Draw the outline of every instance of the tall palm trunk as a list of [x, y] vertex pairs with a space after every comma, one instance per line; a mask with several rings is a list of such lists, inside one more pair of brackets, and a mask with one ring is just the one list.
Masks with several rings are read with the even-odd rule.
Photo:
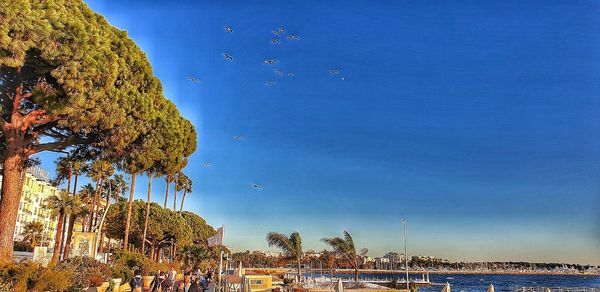
[[180, 212], [182, 211], [184, 203], [185, 197], [186, 199], [187, 189], [184, 188], [184, 191], [183, 196], [181, 202], [180, 208]]
[[101, 190], [101, 180], [100, 178], [96, 181], [96, 185], [94, 193], [94, 198], [90, 201], [92, 201], [92, 205], [90, 207], [89, 223], [88, 228], [88, 232], [91, 232], [94, 225], [95, 225], [94, 221], [97, 204], [99, 204], [100, 199], [99, 198], [99, 194]]
[[299, 258], [297, 258], [297, 283], [300, 284], [301, 278], [301, 259]]
[[174, 186], [174, 190], [173, 207], [173, 211], [176, 212], [177, 196], [177, 190], [179, 178], [178, 176], [175, 180]]
[[[64, 223], [62, 229], [61, 239], [62, 239], [60, 243], [60, 251], [62, 252], [64, 249], [64, 241], [66, 234], [67, 228], [65, 228], [67, 223], [67, 220], [64, 220]], [[67, 192], [70, 192], [71, 181], [72, 177], [72, 171], [69, 171], [68, 179]], [[62, 254], [61, 255], [60, 259], [63, 259], [64, 257]]]
[[69, 257], [70, 247], [73, 231], [74, 226], [77, 216], [76, 218], [75, 214], [71, 213], [69, 216], [68, 221], [68, 228], [66, 240], [64, 248], [63, 256], [63, 260]]
[[145, 218], [144, 227], [142, 245], [142, 254], [145, 254], [145, 247], [147, 231], [149, 216], [151, 199], [151, 195], [152, 177], [152, 173], [150, 173], [149, 176], [147, 192], [146, 217], [145, 215]]
[[125, 227], [124, 241], [123, 245], [125, 250], [128, 246], [129, 232], [130, 224], [132, 208], [134, 193], [135, 186], [136, 176], [135, 174], [131, 174], [131, 184], [129, 200], [128, 205], [127, 219]]
[[53, 251], [53, 255], [51, 261], [52, 263], [56, 263], [58, 261], [59, 257], [60, 249], [60, 245], [62, 241], [62, 228], [64, 223], [65, 215], [64, 211], [60, 211], [58, 218], [58, 222], [57, 227]]
[[165, 198], [163, 208], [166, 209], [167, 207], [168, 198], [169, 194], [169, 189], [171, 177], [170, 175], [167, 175], [166, 182], [166, 187]]

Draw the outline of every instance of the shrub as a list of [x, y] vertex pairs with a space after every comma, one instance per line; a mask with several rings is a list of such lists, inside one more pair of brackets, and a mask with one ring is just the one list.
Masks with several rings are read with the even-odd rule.
[[123, 281], [120, 283], [127, 283], [133, 276], [133, 270], [127, 266], [121, 263], [115, 262], [110, 269], [112, 274], [112, 278], [119, 278]]
[[90, 287], [99, 286], [110, 278], [111, 272], [107, 265], [88, 257], [74, 257], [60, 263], [57, 268], [61, 270], [70, 270], [74, 272], [74, 276], [72, 278], [72, 284], [69, 288], [69, 291], [80, 291], [85, 288]]
[[131, 252], [124, 250], [117, 250], [114, 256], [115, 264], [119, 264], [125, 266], [134, 271], [139, 270], [142, 275], [148, 275], [153, 272], [157, 269], [157, 265], [151, 260], [143, 255], [139, 253]]
[[0, 291], [61, 291], [70, 287], [73, 274], [72, 270], [56, 268], [47, 268], [33, 262], [25, 261], [26, 262], [3, 264], [0, 268], [0, 282], [2, 283]]

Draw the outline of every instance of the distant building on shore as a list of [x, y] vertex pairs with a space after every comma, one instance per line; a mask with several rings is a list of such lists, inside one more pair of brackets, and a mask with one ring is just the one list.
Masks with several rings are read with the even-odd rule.
[[[17, 218], [14, 235], [14, 240], [19, 241], [23, 239], [22, 233], [26, 224], [36, 221], [42, 222], [43, 228], [41, 245], [46, 246], [52, 246], [54, 243], [57, 224], [57, 218], [51, 216], [51, 211], [45, 208], [45, 200], [50, 197], [58, 193], [58, 189], [49, 182], [49, 172], [37, 166], [26, 169], [23, 184], [23, 188]], [[2, 177], [0, 174], [0, 185], [2, 181]]]

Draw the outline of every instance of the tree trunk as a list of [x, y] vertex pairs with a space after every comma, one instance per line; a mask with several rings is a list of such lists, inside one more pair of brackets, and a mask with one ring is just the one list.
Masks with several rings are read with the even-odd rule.
[[73, 194], [77, 194], [77, 190], [78, 176], [80, 175], [76, 174], [78, 175], [75, 175], [74, 184], [73, 190]]
[[59, 257], [60, 249], [60, 245], [62, 241], [62, 236], [61, 238], [62, 232], [62, 227], [64, 223], [65, 215], [64, 211], [60, 211], [58, 218], [57, 230], [56, 233], [53, 251], [53, 255], [51, 261], [52, 263], [56, 263], [58, 261]]
[[173, 210], [175, 213], [176, 211], [177, 195], [177, 190], [179, 178], [178, 176], [175, 180], [174, 187]]
[[301, 278], [301, 260], [299, 259], [297, 259], [297, 275], [298, 273], [297, 279], [297, 283], [300, 284]]
[[104, 253], [104, 242], [105, 226], [104, 224], [101, 231], [100, 229], [100, 241], [98, 249], [98, 253]]
[[76, 219], [76, 217], [73, 213], [69, 215], [66, 241], [65, 243], [63, 255], [63, 259], [67, 259], [69, 257], [70, 247], [73, 231], [74, 226]]
[[14, 240], [14, 234], [21, 196], [20, 188], [21, 186], [21, 174], [23, 167], [24, 157], [19, 154], [20, 150], [14, 147], [20, 148], [23, 144], [15, 145], [23, 142], [22, 136], [14, 135], [18, 137], [6, 137], [7, 143], [7, 155], [4, 161], [4, 165], [2, 171], [3, 176], [2, 183], [2, 195], [0, 198], [0, 230], [3, 230], [0, 233], [0, 261], [4, 260], [8, 261], [12, 260]]
[[97, 187], [96, 196], [96, 201], [94, 205], [95, 213], [93, 217], [94, 221], [92, 227], [93, 227], [97, 226], [99, 218], [99, 214], [101, 209], [101, 196], [103, 189], [102, 187], [103, 179], [99, 179], [99, 183]]
[[187, 191], [185, 188], [184, 191], [180, 207], [180, 212], [182, 212], [183, 207], [185, 198], [186, 198]]
[[100, 182], [100, 178], [96, 181], [96, 185], [94, 193], [95, 193], [93, 200], [92, 198], [91, 201], [92, 203], [90, 207], [89, 221], [88, 224], [88, 232], [91, 232], [94, 224], [94, 220], [96, 209], [96, 205], [97, 197], [99, 197]]
[[127, 249], [128, 245], [129, 233], [130, 224], [132, 208], [134, 193], [135, 184], [136, 176], [135, 174], [131, 174], [131, 183], [129, 200], [128, 205], [127, 218], [125, 228], [124, 236], [124, 240], [123, 244], [125, 249]]
[[149, 176], [147, 192], [146, 217], [145, 215], [145, 218], [144, 227], [142, 245], [142, 254], [145, 254], [145, 247], [147, 231], [149, 217], [151, 198], [151, 193], [152, 177], [152, 173], [150, 173]]
[[163, 208], [166, 209], [167, 207], [167, 205], [169, 193], [170, 180], [171, 176], [169, 175], [167, 175], [166, 182], [166, 187], [165, 198]]

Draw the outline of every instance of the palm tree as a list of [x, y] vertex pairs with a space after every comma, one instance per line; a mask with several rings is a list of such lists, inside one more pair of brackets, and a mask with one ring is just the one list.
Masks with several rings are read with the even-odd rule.
[[24, 241], [28, 242], [34, 247], [38, 245], [42, 238], [43, 230], [43, 223], [39, 221], [33, 221], [26, 224], [22, 233], [23, 238], [23, 242]]
[[179, 186], [180, 190], [183, 190], [183, 196], [181, 202], [180, 209], [180, 213], [183, 209], [183, 207], [185, 199], [187, 194], [192, 192], [192, 180], [184, 174], [182, 172], [179, 181]]
[[[87, 213], [82, 216], [87, 216], [91, 215], [92, 211], [93, 211], [92, 208], [94, 197], [95, 192], [94, 188], [92, 184], [88, 183], [88, 184], [83, 185], [79, 193], [80, 200], [87, 206]], [[83, 220], [82, 225], [82, 230], [80, 231], [84, 232], [85, 231], [86, 223], [87, 220]], [[90, 231], [92, 230], [87, 230]]]
[[58, 221], [53, 252], [52, 262], [57, 262], [60, 251], [60, 247], [62, 240], [62, 231], [65, 218], [65, 214], [72, 212], [74, 206], [80, 204], [78, 197], [69, 195], [68, 191], [62, 189], [59, 194], [47, 198], [46, 203], [46, 208], [50, 209], [54, 217], [58, 216]]
[[87, 192], [82, 189], [81, 193], [76, 195], [78, 202], [74, 204], [69, 215], [68, 222], [68, 226], [66, 238], [63, 255], [63, 259], [68, 257], [70, 252], [70, 248], [74, 226], [77, 218], [83, 218], [90, 213], [85, 202], [85, 198], [83, 198], [81, 194]]
[[55, 161], [56, 165], [56, 176], [53, 181], [56, 185], [60, 185], [62, 183], [66, 180], [67, 182], [67, 190], [70, 191], [71, 181], [73, 174], [73, 161], [68, 157], [60, 157]]
[[179, 251], [178, 255], [179, 259], [183, 264], [185, 268], [192, 270], [196, 270], [198, 267], [200, 262], [209, 258], [207, 250], [203, 247], [199, 245], [189, 245], [184, 247]]
[[[351, 264], [355, 271], [355, 281], [359, 281], [358, 280], [359, 257], [356, 251], [355, 245], [353, 239], [351, 235], [348, 231], [344, 230], [344, 237], [324, 238], [322, 240], [323, 242], [332, 247], [335, 252], [339, 254], [344, 256]], [[367, 250], [363, 249], [360, 255], [366, 254]]]
[[285, 234], [273, 232], [269, 232], [266, 237], [269, 246], [275, 246], [282, 250], [282, 251], [288, 258], [296, 261], [297, 267], [297, 283], [300, 283], [301, 273], [301, 264], [303, 256], [302, 247], [302, 243], [300, 235], [298, 232], [293, 232], [288, 238]]
[[92, 205], [91, 215], [89, 224], [88, 228], [90, 232], [93, 226], [95, 225], [98, 217], [96, 213], [100, 206], [100, 195], [102, 191], [102, 182], [114, 174], [114, 169], [113, 164], [105, 160], [95, 160], [86, 170], [87, 174], [92, 180], [96, 182], [95, 195], [95, 199]]

